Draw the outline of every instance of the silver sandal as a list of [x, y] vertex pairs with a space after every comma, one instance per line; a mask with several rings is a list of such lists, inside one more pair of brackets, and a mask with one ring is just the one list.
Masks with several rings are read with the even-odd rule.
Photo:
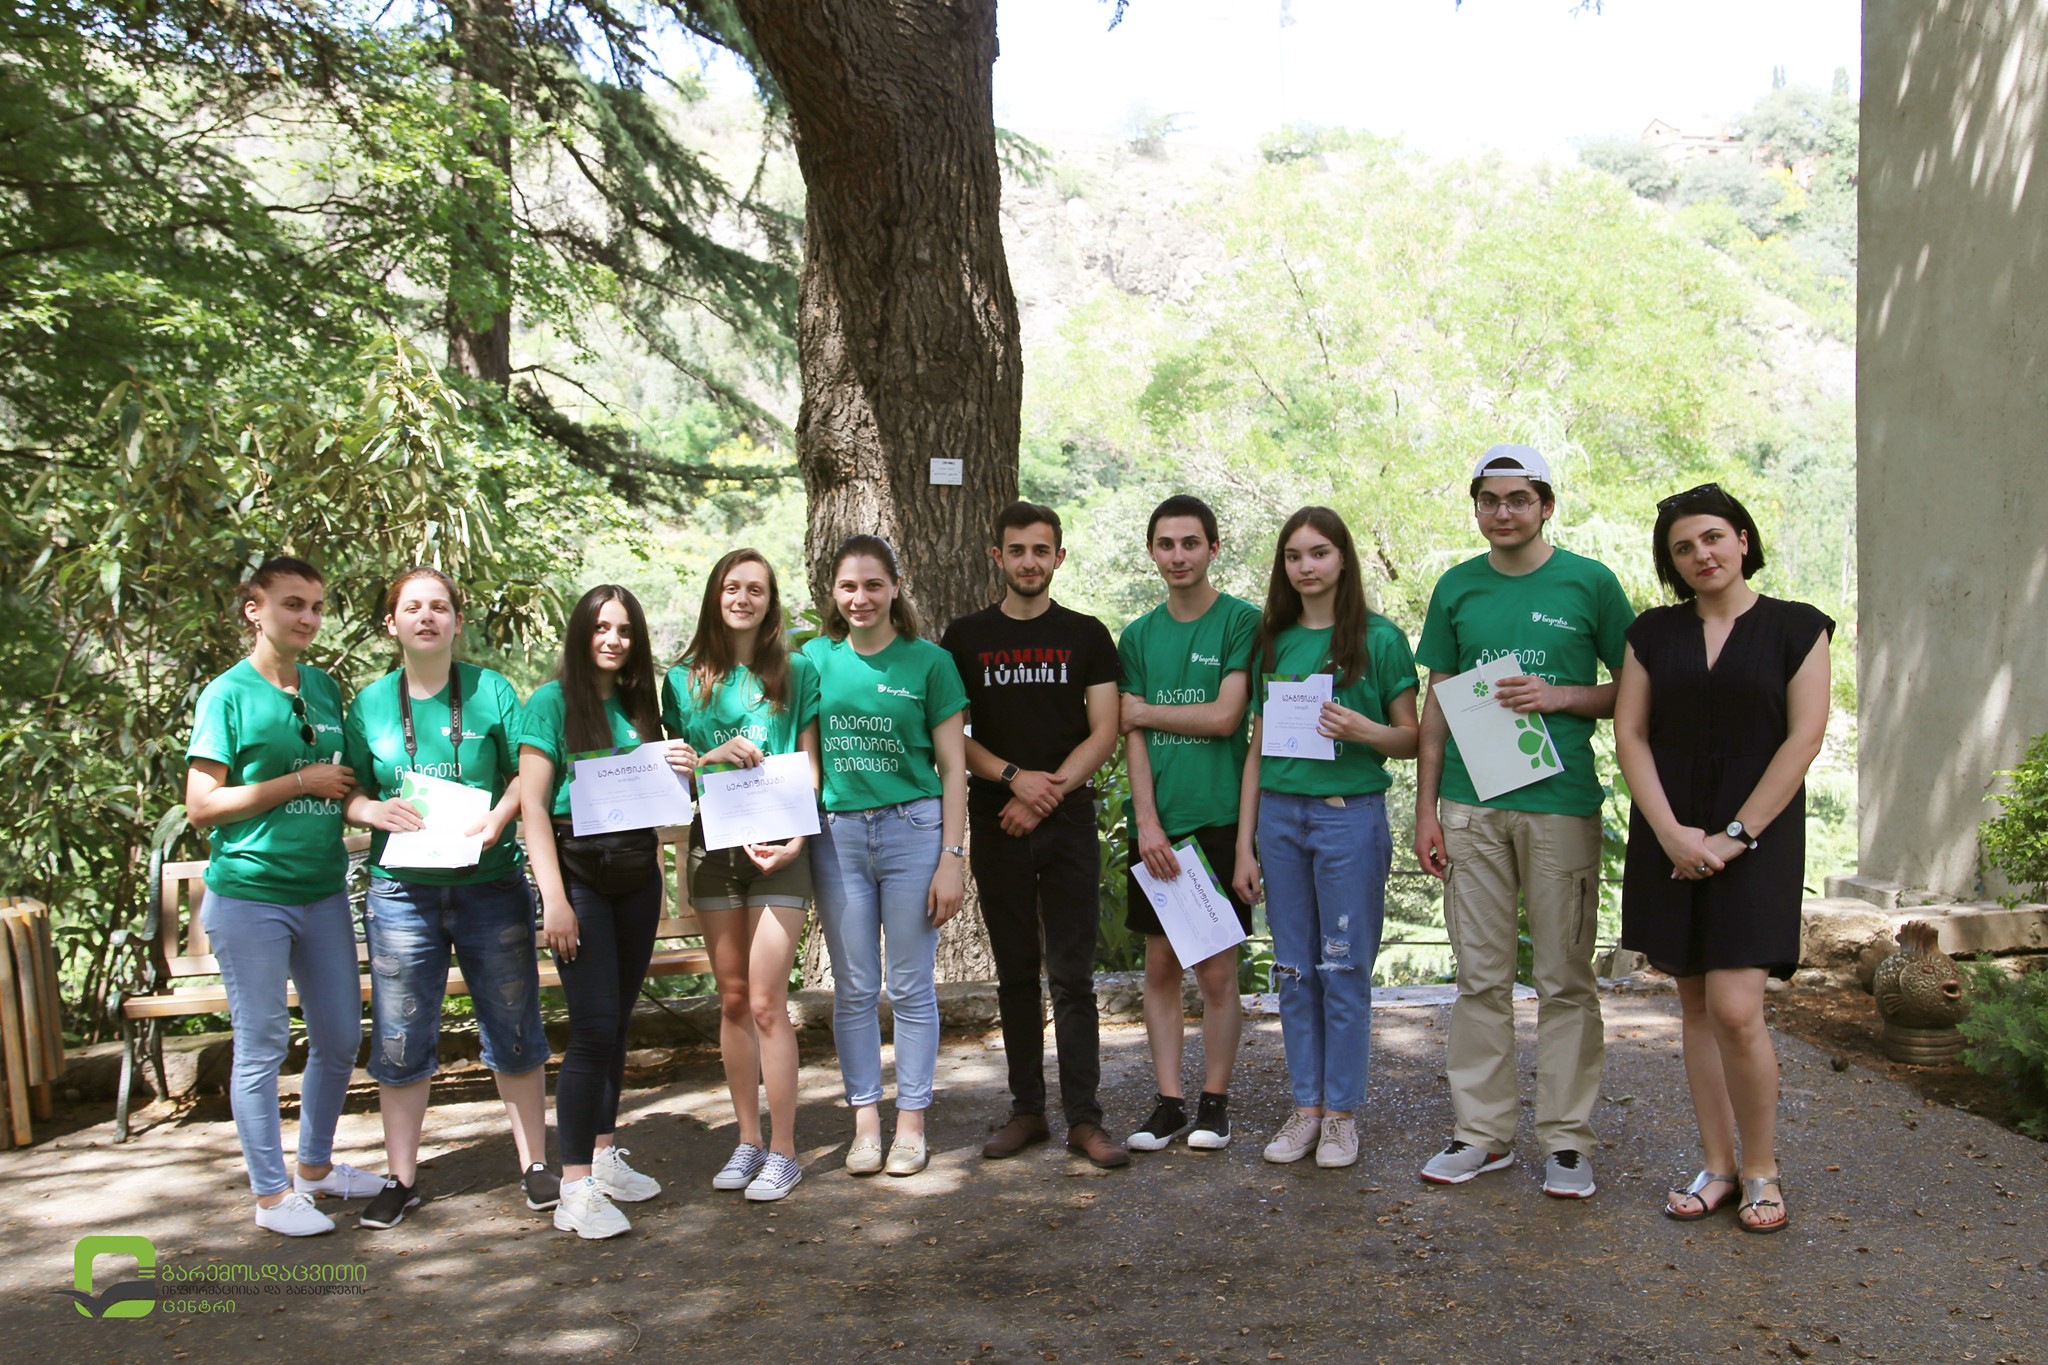
[[[1778, 1233], [1788, 1225], [1789, 1215], [1782, 1200], [1784, 1191], [1780, 1176], [1775, 1175], [1742, 1179], [1743, 1202], [1737, 1207], [1737, 1223], [1743, 1232], [1762, 1235]], [[1781, 1211], [1780, 1216], [1772, 1222], [1755, 1223], [1742, 1219], [1740, 1215], [1746, 1210], [1774, 1208]], [[1763, 1198], [1765, 1188], [1777, 1186], [1780, 1199]]]
[[[1684, 1189], [1667, 1193], [1667, 1199], [1663, 1210], [1666, 1217], [1676, 1221], [1697, 1221], [1713, 1215], [1730, 1206], [1736, 1197], [1734, 1190], [1715, 1203], [1708, 1206], [1701, 1192], [1713, 1183], [1720, 1182], [1739, 1187], [1741, 1183], [1735, 1175], [1715, 1173], [1702, 1169]], [[1696, 1211], [1680, 1211], [1673, 1208], [1670, 1202], [1671, 1193], [1693, 1198], [1702, 1206]]]

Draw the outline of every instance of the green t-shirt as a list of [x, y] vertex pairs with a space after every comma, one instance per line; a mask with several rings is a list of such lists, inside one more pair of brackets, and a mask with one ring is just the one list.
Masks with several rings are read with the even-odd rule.
[[[1483, 554], [1449, 569], [1438, 582], [1431, 597], [1417, 655], [1423, 667], [1455, 676], [1486, 661], [1514, 654], [1526, 672], [1560, 686], [1597, 686], [1599, 663], [1619, 674], [1625, 653], [1625, 633], [1635, 615], [1613, 573], [1598, 562], [1556, 547], [1541, 567], [1520, 577], [1500, 574]], [[1448, 740], [1439, 795], [1455, 802], [1531, 812], [1580, 816], [1597, 815], [1604, 797], [1591, 752], [1595, 720], [1554, 712], [1543, 717], [1564, 771], [1483, 802], [1479, 801], [1453, 738]]]
[[[1334, 760], [1261, 756], [1259, 785], [1263, 791], [1308, 796], [1367, 795], [1387, 790], [1391, 783], [1386, 756], [1368, 744], [1337, 741]], [[1388, 724], [1392, 702], [1402, 693], [1418, 686], [1415, 661], [1405, 634], [1389, 619], [1376, 614], [1369, 616], [1366, 629], [1367, 668], [1354, 683], [1333, 689], [1333, 701], [1382, 725]], [[1333, 628], [1313, 629], [1297, 624], [1282, 631], [1275, 642], [1273, 675], [1303, 677], [1317, 673], [1333, 673], [1329, 653]], [[1253, 690], [1251, 705], [1254, 714], [1263, 714], [1264, 678]]]
[[[1259, 608], [1230, 594], [1221, 594], [1201, 616], [1190, 622], [1178, 621], [1163, 603], [1125, 627], [1117, 647], [1123, 675], [1120, 689], [1156, 706], [1200, 705], [1215, 701], [1228, 674], [1251, 671], [1261, 618]], [[1248, 724], [1227, 736], [1191, 736], [1156, 730], [1144, 731], [1160, 825], [1170, 839], [1179, 839], [1205, 827], [1234, 825], [1238, 818], [1238, 787], [1248, 746]]]
[[[548, 757], [556, 767], [549, 811], [554, 816], [566, 820], [571, 814], [569, 787], [574, 775], [566, 743], [566, 703], [559, 680], [552, 680], [539, 686], [528, 700], [521, 723], [519, 743]], [[616, 696], [605, 698], [605, 713], [611, 730], [613, 747], [630, 748], [646, 742]]]
[[[345, 724], [345, 761], [354, 769], [361, 789], [382, 801], [401, 794], [404, 772], [416, 771], [489, 792], [494, 805], [517, 772], [522, 710], [512, 685], [498, 672], [456, 663], [452, 677], [461, 688], [462, 733], [458, 779], [448, 688], [429, 699], [412, 700], [417, 755], [407, 758], [400, 704], [403, 671], [395, 670], [362, 689], [350, 707]], [[372, 874], [429, 886], [467, 885], [496, 880], [517, 868], [522, 854], [510, 824], [498, 842], [484, 850], [477, 865], [464, 868], [385, 868], [380, 864], [389, 835], [383, 831], [372, 832], [371, 867]]]
[[[224, 763], [228, 786], [251, 785], [292, 773], [312, 763], [338, 761], [343, 751], [343, 707], [339, 688], [325, 672], [308, 665], [299, 665], [300, 691], [316, 741], [308, 747], [290, 694], [272, 684], [246, 658], [209, 683], [199, 696], [187, 758]], [[306, 905], [344, 890], [347, 866], [340, 801], [297, 795], [290, 800], [247, 819], [215, 826], [211, 832], [207, 887], [222, 896], [288, 905]]]
[[864, 811], [941, 795], [932, 735], [937, 726], [967, 707], [967, 697], [952, 656], [932, 641], [898, 637], [878, 653], [862, 657], [849, 643], [818, 636], [803, 648], [818, 672], [824, 808], [831, 812]]
[[662, 718], [672, 737], [686, 739], [700, 755], [742, 734], [768, 755], [795, 753], [803, 730], [817, 719], [819, 687], [815, 665], [800, 652], [789, 659], [789, 705], [777, 710], [767, 700], [757, 679], [744, 665], [738, 665], [714, 687], [708, 700], [702, 700], [686, 666], [679, 665], [669, 670], [663, 686]]

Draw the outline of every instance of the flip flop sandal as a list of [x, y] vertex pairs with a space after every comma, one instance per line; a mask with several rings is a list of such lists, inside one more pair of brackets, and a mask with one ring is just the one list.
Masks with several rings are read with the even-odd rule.
[[[1775, 1234], [1785, 1229], [1789, 1220], [1782, 1199], [1768, 1199], [1763, 1197], [1765, 1188], [1777, 1186], [1781, 1197], [1783, 1193], [1781, 1181], [1777, 1176], [1748, 1178], [1742, 1181], [1743, 1201], [1737, 1208], [1737, 1223], [1742, 1232], [1761, 1235]], [[1763, 1223], [1753, 1223], [1741, 1218], [1742, 1211], [1772, 1209], [1782, 1211], [1776, 1220]]]
[[1685, 1211], [1673, 1208], [1668, 1197], [1663, 1210], [1665, 1216], [1675, 1221], [1695, 1221], [1707, 1218], [1729, 1207], [1738, 1192], [1733, 1188], [1715, 1203], [1708, 1205], [1701, 1192], [1712, 1184], [1718, 1182], [1737, 1187], [1740, 1183], [1734, 1175], [1719, 1174], [1703, 1170], [1698, 1172], [1689, 1185], [1683, 1189], [1672, 1193], [1690, 1197], [1702, 1206], [1696, 1210]]

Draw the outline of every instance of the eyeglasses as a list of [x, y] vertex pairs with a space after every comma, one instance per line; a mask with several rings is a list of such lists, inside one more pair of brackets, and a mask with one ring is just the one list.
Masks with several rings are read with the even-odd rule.
[[292, 711], [299, 724], [299, 736], [309, 749], [315, 745], [317, 737], [314, 729], [310, 722], [307, 706], [303, 695], [295, 694], [292, 697]]
[[1513, 514], [1519, 516], [1527, 513], [1539, 504], [1540, 499], [1530, 494], [1517, 492], [1503, 499], [1491, 493], [1481, 493], [1474, 497], [1475, 508], [1481, 516], [1490, 516], [1495, 514], [1504, 506]]
[[1733, 499], [1716, 483], [1708, 482], [1666, 497], [1658, 502], [1657, 507], [1660, 512], [1670, 510], [1694, 503], [1709, 503], [1726, 506]]

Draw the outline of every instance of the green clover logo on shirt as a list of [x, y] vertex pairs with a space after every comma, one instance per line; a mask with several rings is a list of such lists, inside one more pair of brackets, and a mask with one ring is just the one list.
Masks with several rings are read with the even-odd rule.
[[1558, 766], [1546, 733], [1533, 718], [1525, 716], [1516, 716], [1515, 727], [1520, 732], [1517, 743], [1520, 751], [1531, 756], [1532, 769]]

